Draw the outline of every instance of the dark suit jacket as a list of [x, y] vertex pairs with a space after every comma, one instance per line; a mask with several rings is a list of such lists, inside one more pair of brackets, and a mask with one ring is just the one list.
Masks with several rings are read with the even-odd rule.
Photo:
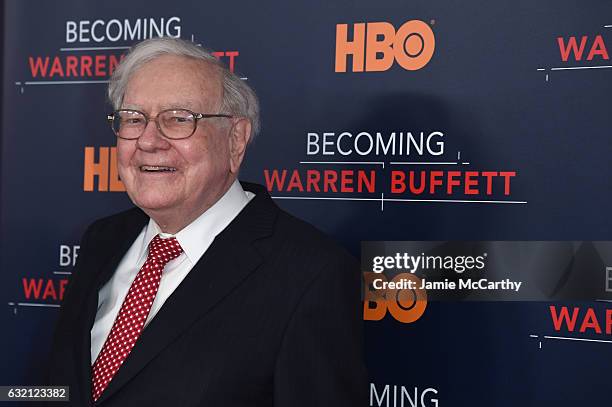
[[[259, 406], [285, 406], [289, 407], [341, 406], [354, 407], [367, 405], [367, 381], [363, 363], [359, 267], [353, 258], [314, 228], [280, 210], [261, 186], [243, 183], [244, 188], [257, 195], [216, 239], [206, 252], [144, 330], [126, 360], [96, 404], [106, 406], [204, 406], [208, 407]], [[143, 212], [136, 208], [98, 221], [90, 226], [83, 237], [79, 257], [63, 303], [53, 342], [50, 363], [50, 384], [70, 386], [71, 405], [85, 406], [91, 404], [90, 332], [97, 309], [98, 290], [113, 274], [119, 262], [149, 219]]]

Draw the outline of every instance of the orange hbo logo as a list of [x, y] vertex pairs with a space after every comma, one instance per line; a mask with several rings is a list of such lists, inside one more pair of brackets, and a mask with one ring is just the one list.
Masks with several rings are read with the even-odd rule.
[[412, 323], [419, 319], [425, 311], [427, 304], [427, 295], [426, 290], [421, 288], [421, 280], [413, 274], [409, 273], [399, 273], [389, 282], [383, 274], [371, 272], [364, 272], [365, 295], [364, 302], [364, 309], [363, 320], [374, 321], [382, 320], [388, 311], [395, 320], [404, 323]]
[[117, 154], [116, 147], [98, 147], [98, 158], [96, 161], [96, 148], [92, 146], [86, 146], [84, 152], [84, 166], [83, 191], [91, 192], [95, 190], [94, 183], [97, 177], [97, 191], [104, 192], [110, 191], [113, 192], [121, 192], [125, 191], [125, 187], [119, 176], [117, 165]]
[[352, 40], [349, 40], [349, 24], [336, 24], [335, 72], [346, 72], [348, 56], [352, 56], [352, 72], [364, 72], [387, 71], [396, 61], [403, 69], [413, 71], [423, 68], [432, 58], [435, 47], [435, 36], [430, 26], [421, 20], [411, 20], [404, 23], [396, 32], [394, 26], [387, 22], [354, 23], [352, 33]]

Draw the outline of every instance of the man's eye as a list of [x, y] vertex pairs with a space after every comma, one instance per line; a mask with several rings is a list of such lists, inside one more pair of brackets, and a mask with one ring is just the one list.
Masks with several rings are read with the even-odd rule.
[[121, 120], [122, 124], [129, 125], [135, 125], [143, 123], [143, 119], [139, 118], [124, 118]]
[[177, 123], [182, 123], [191, 122], [194, 120], [190, 117], [182, 116], [173, 116], [171, 120]]

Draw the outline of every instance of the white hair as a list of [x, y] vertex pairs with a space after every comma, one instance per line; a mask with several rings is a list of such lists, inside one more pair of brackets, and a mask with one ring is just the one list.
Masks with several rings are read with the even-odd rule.
[[163, 55], [171, 55], [191, 58], [212, 64], [218, 67], [222, 73], [223, 91], [221, 113], [247, 118], [251, 124], [251, 139], [260, 131], [259, 103], [256, 95], [252, 88], [243, 80], [231, 71], [206, 49], [195, 44], [178, 38], [164, 37], [149, 39], [141, 42], [134, 46], [122, 61], [117, 66], [110, 79], [108, 90], [108, 97], [114, 109], [120, 109], [129, 79], [134, 72], [147, 63]]

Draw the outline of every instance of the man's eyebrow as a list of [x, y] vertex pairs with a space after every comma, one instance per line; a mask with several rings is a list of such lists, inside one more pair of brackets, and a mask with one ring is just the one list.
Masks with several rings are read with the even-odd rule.
[[141, 107], [139, 105], [131, 104], [122, 104], [121, 107], [121, 109], [126, 109], [141, 110]]
[[[158, 106], [159, 110], [178, 109], [184, 109], [193, 110], [198, 103], [197, 101], [190, 99], [187, 99], [163, 104]], [[125, 109], [130, 109], [139, 110], [144, 112], [143, 107], [137, 104], [125, 104], [121, 107]]]
[[176, 109], [180, 109], [197, 110], [195, 107], [195, 103], [183, 102], [179, 103], [175, 103], [165, 104], [160, 106], [160, 110]]

